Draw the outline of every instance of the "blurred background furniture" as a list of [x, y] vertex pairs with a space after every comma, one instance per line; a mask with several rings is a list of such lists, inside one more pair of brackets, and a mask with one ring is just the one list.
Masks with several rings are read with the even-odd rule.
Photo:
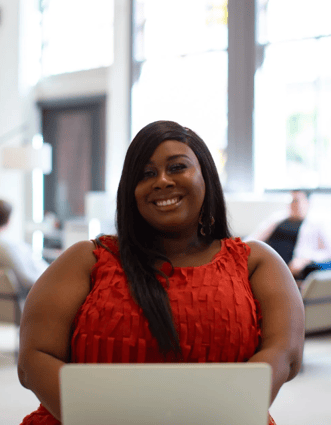
[[309, 274], [301, 286], [301, 291], [305, 308], [305, 326], [306, 334], [323, 331], [331, 330], [331, 271], [316, 271]]
[[[0, 323], [10, 323], [15, 325], [18, 332], [19, 329], [22, 309], [23, 308], [24, 300], [20, 295], [18, 283], [16, 277], [14, 273], [11, 269], [4, 268], [0, 268]], [[18, 352], [18, 347], [16, 344], [15, 351], [15, 359], [17, 362]]]

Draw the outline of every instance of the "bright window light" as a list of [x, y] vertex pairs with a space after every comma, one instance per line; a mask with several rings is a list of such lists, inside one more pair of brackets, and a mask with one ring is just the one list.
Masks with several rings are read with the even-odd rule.
[[42, 254], [44, 241], [44, 236], [42, 231], [41, 230], [37, 230], [33, 232], [32, 237], [32, 246], [33, 254], [37, 259], [41, 259], [42, 258]]
[[41, 3], [42, 23], [42, 77], [46, 76], [96, 68], [109, 66], [113, 60], [113, 30], [114, 0], [49, 0]]
[[134, 0], [133, 35], [133, 57], [134, 65], [132, 95], [132, 135], [134, 136], [142, 127], [150, 122], [160, 120], [172, 120], [192, 129], [202, 137], [210, 149], [221, 177], [225, 177], [224, 169], [227, 143], [227, 112], [228, 48], [227, 0]]
[[89, 221], [88, 230], [89, 235], [89, 239], [93, 239], [101, 233], [101, 224], [99, 220], [95, 218]]
[[38, 149], [42, 148], [43, 142], [43, 138], [42, 134], [38, 134], [40, 133], [36, 134], [35, 134], [32, 139], [32, 145], [34, 149]]
[[256, 181], [263, 189], [320, 188], [331, 187], [331, 175], [330, 171], [331, 151], [330, 97], [331, 93], [331, 63], [328, 58], [331, 47], [331, 28], [328, 17], [331, 10], [330, 0], [317, 0], [313, 2], [298, 0], [258, 0], [258, 40], [260, 52], [260, 64], [256, 73], [255, 88], [255, 159]]
[[36, 168], [32, 172], [32, 185], [33, 189], [32, 198], [32, 218], [35, 223], [41, 223], [43, 220], [43, 209], [44, 205], [43, 192], [44, 189], [43, 184], [43, 173], [41, 169]]

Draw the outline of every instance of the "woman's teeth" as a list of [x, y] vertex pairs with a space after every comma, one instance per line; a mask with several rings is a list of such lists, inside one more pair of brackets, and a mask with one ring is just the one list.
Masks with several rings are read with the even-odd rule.
[[156, 201], [156, 205], [161, 207], [164, 206], [172, 205], [178, 202], [179, 200], [179, 199], [177, 196], [176, 198], [165, 200], [160, 201]]

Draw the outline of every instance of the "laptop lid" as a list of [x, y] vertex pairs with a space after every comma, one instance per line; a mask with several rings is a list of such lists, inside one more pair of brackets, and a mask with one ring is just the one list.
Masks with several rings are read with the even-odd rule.
[[203, 425], [267, 425], [271, 386], [271, 366], [263, 363], [210, 363], [206, 364], [67, 364], [60, 370], [62, 425]]

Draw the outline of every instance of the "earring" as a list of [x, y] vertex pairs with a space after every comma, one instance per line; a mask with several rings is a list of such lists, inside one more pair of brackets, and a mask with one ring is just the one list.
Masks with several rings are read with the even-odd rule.
[[[204, 224], [202, 220], [202, 213], [199, 218], [199, 223], [201, 226], [200, 231], [201, 235], [206, 236], [205, 229], [206, 226]], [[208, 223], [208, 233], [209, 233], [210, 235], [211, 231], [213, 224], [214, 226], [215, 220], [213, 216], [210, 216], [210, 223]]]

